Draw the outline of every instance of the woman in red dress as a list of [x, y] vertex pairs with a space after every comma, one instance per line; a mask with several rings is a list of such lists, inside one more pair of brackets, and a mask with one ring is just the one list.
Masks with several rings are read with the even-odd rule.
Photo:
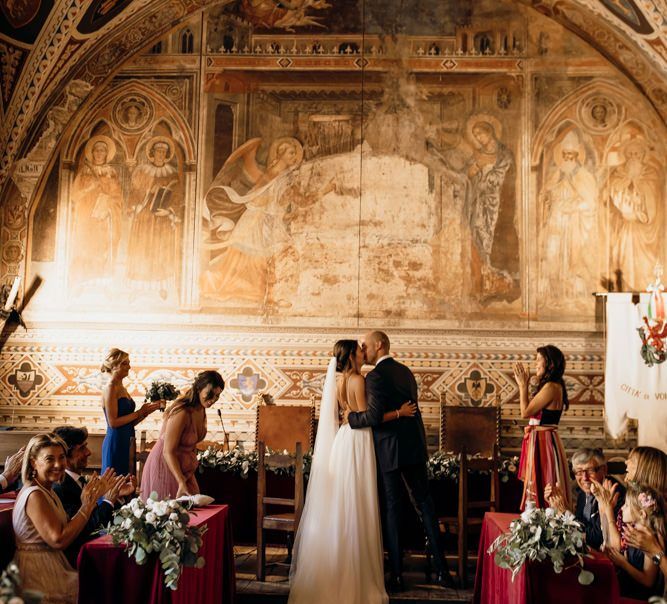
[[537, 507], [549, 507], [544, 497], [545, 487], [550, 484], [559, 488], [562, 493], [565, 505], [570, 508], [569, 468], [567, 458], [558, 433], [558, 424], [562, 414], [569, 406], [567, 391], [563, 377], [566, 363], [562, 352], [552, 344], [537, 349], [535, 364], [535, 376], [538, 381], [533, 398], [529, 400], [528, 386], [530, 379], [530, 372], [520, 363], [514, 364], [514, 375], [519, 389], [521, 418], [529, 418], [529, 423], [524, 432], [519, 470], [519, 477], [524, 483], [521, 510], [525, 508], [526, 500], [532, 500]]

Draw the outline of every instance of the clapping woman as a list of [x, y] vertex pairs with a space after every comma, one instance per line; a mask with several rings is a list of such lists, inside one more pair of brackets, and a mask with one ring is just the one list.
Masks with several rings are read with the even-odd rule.
[[141, 497], [148, 498], [154, 491], [160, 499], [199, 494], [199, 489], [195, 476], [197, 465], [196, 445], [205, 438], [207, 431], [206, 410], [212, 406], [218, 399], [225, 386], [223, 378], [218, 372], [210, 370], [199, 374], [189, 389], [172, 403], [166, 411], [160, 435], [146, 462], [141, 481]]
[[521, 417], [529, 419], [529, 423], [524, 432], [519, 469], [519, 477], [524, 483], [521, 509], [524, 509], [527, 500], [532, 499], [538, 507], [549, 507], [544, 498], [545, 488], [549, 484], [558, 486], [564, 498], [565, 507], [570, 508], [569, 469], [568, 462], [557, 429], [562, 413], [569, 407], [567, 392], [564, 381], [565, 360], [562, 352], [552, 344], [537, 349], [535, 364], [535, 372], [538, 383], [531, 399], [529, 395], [530, 372], [522, 363], [515, 363], [514, 368], [514, 376], [519, 389]]
[[53, 484], [63, 479], [66, 467], [66, 444], [54, 434], [42, 434], [33, 437], [28, 443], [22, 464], [22, 478], [24, 485], [18, 495], [13, 511], [12, 519], [16, 542], [15, 562], [19, 568], [24, 588], [44, 592], [43, 604], [73, 604], [77, 601], [78, 579], [76, 571], [71, 567], [62, 550], [69, 546], [85, 527], [98, 499], [109, 488], [107, 482], [95, 475], [84, 487], [81, 494], [82, 505], [77, 513], [69, 520], [60, 500], [53, 490]]
[[101, 368], [102, 373], [111, 373], [111, 378], [103, 391], [103, 401], [104, 411], [108, 427], [102, 446], [102, 469], [103, 473], [107, 468], [113, 468], [117, 474], [128, 474], [130, 470], [129, 455], [130, 441], [134, 434], [134, 426], [160, 407], [161, 401], [146, 403], [137, 411], [135, 403], [128, 393], [123, 381], [128, 375], [130, 368], [129, 354], [117, 348], [112, 348], [106, 358]]

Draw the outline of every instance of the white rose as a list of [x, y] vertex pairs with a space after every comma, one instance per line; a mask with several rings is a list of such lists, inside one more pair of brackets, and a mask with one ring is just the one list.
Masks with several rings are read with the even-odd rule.
[[150, 523], [154, 523], [157, 519], [157, 516], [152, 512], [148, 512], [146, 515], [146, 522]]
[[132, 526], [132, 519], [130, 518], [126, 518], [122, 523], [121, 525], [123, 529], [127, 530], [128, 529]]
[[172, 512], [169, 517], [169, 520], [174, 521], [178, 521], [179, 517], [178, 513]]
[[157, 501], [153, 507], [153, 512], [159, 516], [163, 516], [167, 513], [168, 509], [168, 505], [167, 502], [163, 501]]
[[141, 518], [143, 514], [143, 510], [139, 509], [135, 509], [133, 513], [134, 515], [137, 519]]

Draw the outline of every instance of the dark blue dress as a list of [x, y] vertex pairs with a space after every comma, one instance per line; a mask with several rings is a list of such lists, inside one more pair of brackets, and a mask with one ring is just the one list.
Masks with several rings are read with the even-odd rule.
[[[107, 427], [107, 432], [102, 445], [102, 473], [109, 467], [114, 468], [117, 474], [126, 474], [130, 471], [129, 464], [129, 455], [130, 439], [135, 435], [134, 430], [133, 421], [118, 428]], [[135, 402], [130, 398], [121, 396], [118, 400], [118, 418], [127, 415], [135, 411]]]

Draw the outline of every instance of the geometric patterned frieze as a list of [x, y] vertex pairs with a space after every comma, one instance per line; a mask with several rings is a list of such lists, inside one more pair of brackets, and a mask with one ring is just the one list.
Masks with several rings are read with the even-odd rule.
[[[208, 440], [220, 440], [224, 434], [217, 412], [219, 408], [231, 441], [253, 448], [256, 393], [268, 394], [279, 404], [309, 404], [314, 397], [317, 411], [333, 343], [340, 338], [358, 338], [365, 329], [329, 329], [274, 327], [193, 327], [164, 325], [162, 329], [145, 330], [129, 327], [117, 329], [38, 327], [12, 335], [0, 353], [0, 423], [26, 429], [50, 429], [65, 422], [86, 426], [93, 435], [107, 430], [101, 403], [101, 390], [108, 376], [100, 373], [101, 363], [111, 345], [129, 351], [132, 368], [124, 384], [139, 405], [153, 380], [167, 380], [180, 389], [189, 385], [199, 371], [216, 368], [222, 374], [227, 385], [217, 405], [208, 412]], [[556, 341], [566, 354], [568, 363], [566, 379], [572, 405], [563, 418], [562, 436], [569, 451], [581, 443], [613, 444], [605, 433], [603, 419], [604, 369], [603, 338], [596, 335], [478, 331], [474, 332], [388, 329], [394, 355], [413, 370], [419, 387], [420, 406], [430, 442], [436, 445], [441, 395], [464, 404], [493, 404], [500, 395], [502, 420], [502, 448], [519, 449], [525, 423], [519, 416], [516, 386], [512, 372], [513, 362], [521, 361], [532, 367], [536, 348], [545, 342]], [[137, 430], [146, 430], [150, 441], [158, 437], [163, 416], [154, 413], [141, 423]]]

